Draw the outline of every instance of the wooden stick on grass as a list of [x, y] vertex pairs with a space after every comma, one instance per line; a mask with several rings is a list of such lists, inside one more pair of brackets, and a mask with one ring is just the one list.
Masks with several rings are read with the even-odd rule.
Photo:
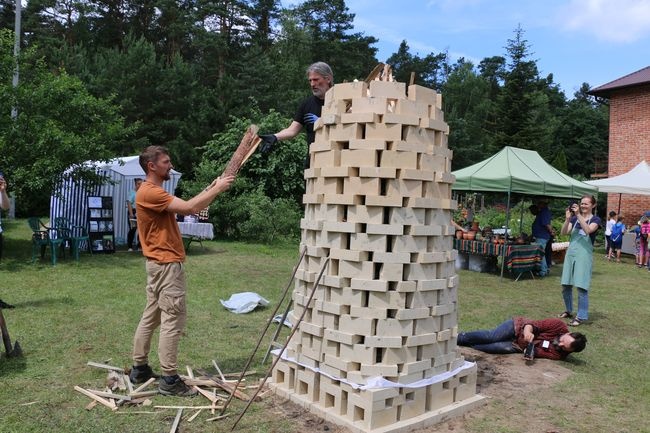
[[170, 433], [176, 433], [180, 422], [183, 410], [182, 408], [179, 408], [176, 416], [171, 428]]
[[88, 361], [87, 364], [89, 366], [105, 369], [115, 371], [122, 373], [124, 372], [124, 369], [120, 367], [117, 367], [105, 364], [93, 362], [94, 361]]
[[74, 386], [74, 389], [79, 392], [107, 407], [114, 411], [118, 409], [114, 401], [110, 401], [103, 398], [85, 389], [78, 386]]
[[222, 381], [226, 382], [227, 381], [221, 370], [218, 365], [215, 359], [212, 360], [213, 365], [217, 371], [220, 376], [222, 380]]
[[202, 411], [204, 409], [199, 409], [190, 417], [187, 420], [188, 423], [192, 422]]

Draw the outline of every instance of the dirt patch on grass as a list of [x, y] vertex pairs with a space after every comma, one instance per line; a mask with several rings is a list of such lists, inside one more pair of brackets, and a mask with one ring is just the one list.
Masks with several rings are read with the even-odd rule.
[[[542, 396], [544, 390], [566, 379], [572, 372], [560, 362], [543, 359], [537, 359], [531, 363], [524, 362], [521, 355], [491, 355], [468, 348], [462, 348], [461, 352], [468, 361], [476, 362], [478, 367], [477, 384], [477, 392], [486, 397], [487, 404], [463, 416], [424, 429], [414, 430], [413, 433], [426, 433], [441, 432], [468, 433], [465, 427], [468, 420], [489, 416], [490, 405], [499, 404], [505, 417], [504, 426], [510, 424], [511, 431], [521, 431], [551, 433], [560, 432], [549, 419], [533, 416], [536, 404]], [[275, 396], [268, 402], [269, 409], [277, 414], [295, 420], [295, 432], [319, 432], [348, 433], [348, 429], [325, 421], [286, 399]], [[523, 422], [527, 426], [521, 430]], [[525, 408], [522, 412], [522, 404]]]

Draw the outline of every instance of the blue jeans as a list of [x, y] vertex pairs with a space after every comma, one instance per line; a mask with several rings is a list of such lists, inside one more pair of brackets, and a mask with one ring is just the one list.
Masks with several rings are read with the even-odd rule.
[[[576, 317], [580, 320], [588, 320], [588, 310], [589, 304], [588, 291], [584, 289], [577, 287], [578, 295], [578, 311]], [[573, 312], [573, 287], [570, 285], [563, 285], [562, 293], [565, 306], [565, 311], [569, 312]]]
[[513, 319], [510, 319], [505, 321], [492, 330], [481, 330], [459, 333], [457, 340], [457, 344], [461, 346], [468, 346], [481, 351], [494, 354], [500, 354], [519, 353], [522, 351], [512, 345], [516, 338]]
[[[544, 276], [548, 274], [549, 272], [548, 263], [547, 265], [546, 257], [542, 257], [542, 259], [540, 263], [540, 268], [539, 272], [540, 276]], [[549, 241], [549, 239], [537, 238], [536, 238], [535, 242], [541, 247], [543, 251], [545, 251], [547, 242]]]

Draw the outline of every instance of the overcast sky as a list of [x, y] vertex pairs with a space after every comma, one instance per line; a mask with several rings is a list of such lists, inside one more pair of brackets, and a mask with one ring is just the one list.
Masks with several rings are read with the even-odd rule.
[[[552, 73], [556, 81], [570, 98], [584, 81], [592, 87], [596, 87], [650, 65], [650, 0], [386, 0], [345, 0], [350, 12], [355, 14], [354, 31], [379, 38], [377, 60], [384, 61], [397, 50], [401, 41], [406, 40], [412, 53], [422, 57], [431, 52], [436, 53], [447, 50], [454, 61], [461, 56], [476, 63], [486, 57], [505, 54], [507, 40], [513, 38], [515, 29], [521, 25], [542, 76]], [[299, 4], [298, 0], [282, 0], [284, 6]]]

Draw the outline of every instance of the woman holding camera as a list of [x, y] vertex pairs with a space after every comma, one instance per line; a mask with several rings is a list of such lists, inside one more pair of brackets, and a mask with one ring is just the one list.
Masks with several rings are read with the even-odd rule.
[[[561, 230], [561, 234], [570, 234], [570, 244], [565, 257], [561, 280], [565, 311], [558, 316], [562, 318], [574, 318], [568, 325], [578, 326], [584, 321], [588, 319], [588, 308], [589, 304], [588, 293], [590, 288], [593, 260], [593, 245], [597, 231], [601, 223], [600, 218], [593, 214], [596, 206], [596, 199], [591, 195], [585, 195], [581, 199], [579, 204], [573, 203], [566, 209], [565, 220]], [[575, 284], [578, 294], [578, 313], [573, 317], [573, 288]]]

